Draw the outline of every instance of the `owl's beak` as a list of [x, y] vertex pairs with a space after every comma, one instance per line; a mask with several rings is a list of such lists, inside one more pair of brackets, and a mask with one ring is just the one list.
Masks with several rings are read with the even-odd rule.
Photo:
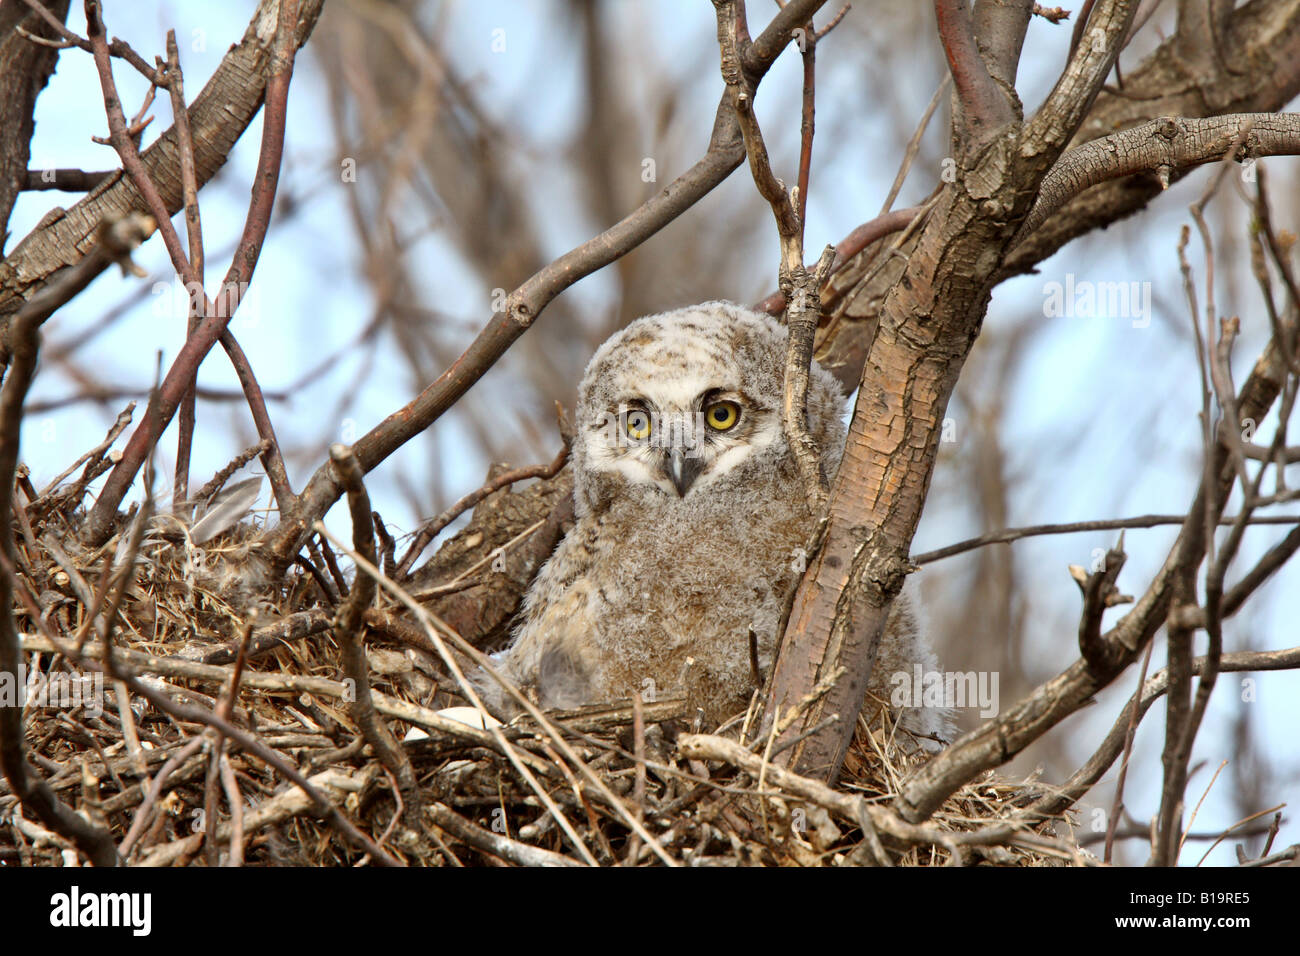
[[699, 456], [688, 456], [685, 449], [677, 446], [664, 451], [663, 466], [664, 473], [672, 482], [678, 493], [679, 497], [684, 497], [702, 470], [703, 461]]

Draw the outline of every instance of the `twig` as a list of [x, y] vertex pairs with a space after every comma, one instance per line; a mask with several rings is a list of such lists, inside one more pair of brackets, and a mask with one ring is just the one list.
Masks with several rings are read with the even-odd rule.
[[153, 809], [159, 798], [168, 778], [192, 756], [202, 748], [205, 742], [203, 737], [196, 736], [187, 741], [177, 752], [170, 756], [153, 778], [144, 799], [136, 810], [130, 828], [118, 848], [118, 852], [123, 860], [129, 859], [135, 844], [143, 834], [148, 823]]
[[[341, 649], [344, 668], [355, 685], [355, 696], [348, 710], [378, 757], [394, 778], [402, 800], [405, 824], [415, 833], [421, 832], [422, 801], [415, 774], [408, 757], [386, 726], [377, 718], [371, 694], [369, 671], [360, 633], [364, 611], [373, 603], [376, 591], [373, 577], [359, 574], [346, 600], [337, 610], [333, 630], [335, 639]], [[364, 485], [362, 471], [350, 449], [341, 443], [330, 447], [331, 458], [345, 488], [353, 526], [353, 548], [373, 565], [377, 561], [369, 497]]]
[[[445, 644], [444, 637], [483, 670], [487, 677], [497, 682], [545, 732], [560, 753], [573, 764], [633, 832], [637, 834], [667, 866], [677, 865], [622, 802], [572, 749], [550, 720], [521, 692], [498, 673], [486, 656], [467, 642], [452, 628], [417, 602], [399, 585], [382, 577], [374, 566], [355, 553], [349, 553], [360, 572], [374, 576], [381, 587], [398, 600], [417, 618], [470, 702], [482, 712], [487, 713], [478, 694]], [[489, 732], [507, 758], [520, 770], [522, 765], [515, 761], [513, 748], [508, 745], [499, 728], [493, 727]], [[572, 838], [585, 860], [594, 865], [595, 861], [575, 832]], [[562, 828], [569, 825], [557, 808], [552, 808], [552, 814]], [[551, 799], [543, 790], [537, 795], [549, 809], [553, 806]], [[322, 525], [317, 528], [324, 535], [333, 538]]]
[[[1140, 723], [1150, 706], [1168, 691], [1169, 670], [1163, 669], [1146, 680], [1125, 706], [1101, 745], [1089, 760], [1052, 794], [1045, 796], [1024, 811], [1027, 817], [1045, 818], [1058, 815], [1087, 793], [1103, 776], [1125, 748], [1130, 729]], [[1300, 646], [1287, 649], [1261, 652], [1236, 652], [1223, 655], [1219, 670], [1226, 672], [1272, 671], [1300, 669]], [[1206, 663], [1204, 658], [1196, 658], [1191, 663], [1191, 671], [1196, 674]]]
[[400, 581], [407, 577], [412, 566], [420, 554], [437, 535], [463, 513], [494, 493], [517, 482], [533, 478], [549, 479], [558, 474], [568, 457], [569, 449], [566, 444], [550, 464], [518, 468], [503, 473], [476, 490], [462, 497], [438, 516], [422, 526], [397, 567], [393, 578]]
[[207, 501], [219, 492], [233, 474], [246, 465], [254, 458], [265, 453], [269, 444], [264, 440], [240, 453], [218, 472], [194, 494], [190, 501], [196, 503]]
[[[1109, 864], [1112, 860], [1113, 844], [1120, 817], [1123, 811], [1123, 795], [1139, 717], [1136, 706], [1129, 711], [1129, 719], [1124, 738], [1123, 756], [1118, 774], [1106, 831], [1103, 861]], [[1140, 694], [1145, 684], [1154, 644], [1148, 643], [1139, 673], [1137, 694]]]
[[36, 500], [44, 499], [51, 495], [65, 479], [84, 463], [92, 459], [97, 459], [106, 452], [130, 423], [135, 409], [135, 402], [130, 402], [118, 416], [102, 442], [81, 456], [66, 469], [49, 482]]
[[[188, 244], [190, 274], [198, 283], [197, 290], [189, 289], [190, 313], [187, 320], [187, 335], [193, 334], [202, 318], [206, 303], [206, 293], [202, 302], [196, 302], [194, 292], [203, 290], [205, 279], [205, 262], [192, 135], [190, 130], [188, 108], [184, 98], [183, 77], [174, 29], [167, 32], [167, 73], [180, 162]], [[179, 409], [178, 422], [177, 455], [173, 492], [174, 513], [181, 513], [188, 496], [189, 466], [195, 420], [195, 382], [191, 381]]]
[[[910, 558], [912, 564], [919, 566], [992, 544], [1007, 543], [1028, 537], [1096, 531], [1146, 528], [1168, 525], [1182, 525], [1186, 520], [1186, 515], [1168, 515], [1151, 514], [1126, 518], [1036, 525], [991, 532], [931, 551], [918, 553]], [[1252, 517], [1251, 524], [1292, 524], [1300, 518], [1290, 516]], [[1230, 525], [1238, 521], [1237, 516], [1226, 516], [1219, 519], [1218, 525]]]
[[[828, 477], [821, 467], [818, 450], [809, 433], [806, 418], [806, 403], [813, 341], [820, 318], [820, 289], [829, 274], [835, 253], [827, 246], [815, 274], [810, 274], [803, 263], [803, 224], [796, 205], [804, 200], [798, 193], [792, 198], [774, 174], [753, 106], [755, 87], [743, 71], [743, 15], [735, 0], [713, 0], [717, 17], [717, 31], [723, 79], [743, 137], [752, 176], [759, 193], [769, 204], [776, 222], [781, 251], [779, 286], [787, 301], [786, 322], [789, 331], [786, 358], [782, 425], [803, 481], [810, 509], [819, 514], [829, 494]], [[805, 147], [809, 160], [811, 151], [810, 87], [805, 80]]]
[[[120, 462], [115, 466], [82, 527], [83, 540], [92, 545], [102, 544], [107, 537], [118, 509], [150, 449], [149, 434], [161, 434], [173, 416], [202, 359], [226, 329], [253, 274], [270, 221], [283, 153], [287, 97], [296, 49], [293, 30], [297, 21], [298, 0], [281, 0], [272, 59], [265, 95], [263, 135], [259, 161], [244, 231], [223, 284], [222, 309], [209, 304], [203, 322], [187, 340], [164, 379], [142, 422], [131, 435]], [[152, 206], [162, 204], [138, 155], [123, 139], [121, 113], [104, 50], [103, 31], [96, 0], [87, 0], [88, 13], [94, 13], [90, 34], [104, 90], [111, 131], [126, 168]], [[164, 239], [174, 263], [186, 262], [174, 229], [164, 229]]]

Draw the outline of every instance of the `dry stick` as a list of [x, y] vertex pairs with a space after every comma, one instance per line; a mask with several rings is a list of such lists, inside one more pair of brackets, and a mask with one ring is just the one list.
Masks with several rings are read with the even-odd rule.
[[[742, 68], [745, 37], [742, 14], [736, 0], [714, 0], [722, 75], [741, 130], [755, 187], [771, 207], [780, 241], [779, 287], [787, 300], [786, 321], [788, 329], [782, 423], [785, 436], [795, 458], [812, 513], [819, 514], [829, 493], [828, 480], [821, 467], [817, 448], [809, 433], [806, 418], [806, 403], [813, 342], [820, 316], [819, 291], [833, 263], [834, 251], [829, 245], [823, 254], [815, 275], [810, 275], [803, 262], [803, 225], [795, 203], [773, 171], [754, 109], [755, 87]], [[805, 152], [811, 154], [811, 121], [805, 99]], [[815, 38], [804, 42], [815, 45]], [[805, 97], [812, 95], [806, 87]]]
[[[359, 575], [345, 601], [337, 610], [333, 632], [341, 651], [344, 669], [355, 684], [355, 698], [349, 706], [349, 711], [367, 741], [393, 778], [404, 809], [403, 817], [407, 826], [418, 835], [422, 830], [422, 802], [415, 773], [408, 757], [385, 724], [378, 719], [372, 699], [368, 666], [361, 636], [363, 614], [373, 603], [376, 591], [374, 580], [367, 575]], [[360, 464], [347, 446], [335, 443], [330, 449], [330, 456], [345, 488], [353, 527], [353, 548], [373, 564], [377, 561], [369, 497], [364, 485]]]
[[1261, 857], [1268, 856], [1277, 835], [1280, 830], [1281, 820], [1281, 813], [1277, 812], [1274, 816], [1269, 827], [1264, 847], [1261, 853]]
[[[248, 645], [248, 657], [256, 657], [282, 645], [330, 630], [330, 614], [316, 606], [311, 610], [296, 612], [262, 627], [253, 628], [252, 639]], [[232, 643], [214, 646], [205, 652], [201, 662], [216, 665], [233, 662], [239, 651], [238, 646]], [[313, 574], [321, 575], [310, 562], [306, 562]]]
[[242, 866], [244, 861], [243, 799], [231, 764], [227, 756], [223, 753], [220, 763], [221, 781], [230, 811], [231, 818], [230, 829], [230, 847], [228, 865], [232, 867]]
[[445, 594], [457, 592], [475, 584], [473, 576], [479, 571], [504, 555], [545, 525], [549, 519], [542, 518], [532, 524], [511, 539], [491, 551], [481, 559], [459, 573], [449, 581], [417, 592], [412, 596], [422, 601]]
[[1236, 822], [1223, 831], [1205, 852], [1195, 866], [1200, 867], [1212, 851], [1235, 830], [1246, 825], [1267, 814], [1276, 812], [1285, 807], [1285, 803], [1254, 813]]
[[[107, 46], [108, 54], [123, 59], [150, 81], [152, 87], [167, 86], [167, 78], [162, 72], [148, 64], [137, 52], [121, 39], [116, 38]], [[62, 47], [75, 47], [86, 52], [93, 52], [91, 43], [68, 28], [46, 8], [40, 0], [25, 0], [27, 6], [33, 10], [63, 38]], [[28, 35], [32, 41], [40, 38]]]
[[[1260, 165], [1257, 169], [1257, 184], [1255, 211], [1260, 227], [1256, 236], [1262, 235], [1269, 251], [1270, 255], [1282, 278], [1293, 308], [1300, 308], [1300, 289], [1287, 250], [1283, 249], [1272, 226], [1270, 206], [1267, 197], [1265, 169]], [[1295, 346], [1292, 341], [1293, 335], [1284, 334], [1279, 320], [1271, 312], [1274, 334], [1278, 339], [1289, 369], [1300, 371], [1295, 355]]]
[[[376, 709], [387, 716], [417, 725], [429, 732], [465, 745], [498, 750], [498, 743], [491, 734], [443, 716], [429, 709], [375, 692], [374, 697]], [[198, 663], [174, 657], [160, 657], [137, 651], [117, 649], [117, 660], [139, 670], [167, 676], [228, 684], [231, 672], [228, 667]], [[261, 690], [306, 692], [341, 700], [351, 695], [350, 685], [324, 678], [275, 673], [245, 672], [242, 684]], [[74, 649], [48, 635], [24, 635], [19, 646], [26, 652], [40, 651], [61, 653], [75, 661], [94, 659], [94, 654], [77, 656]], [[539, 772], [547, 772], [548, 764], [526, 751], [520, 751], [520, 759]]]
[[[1220, 762], [1187, 821], [1187, 831], [1180, 835], [1178, 844], [1179, 852], [1184, 847], [1201, 807], [1222, 771], [1229, 764], [1227, 759]], [[1279, 808], [1275, 807], [1251, 816], [1246, 822], [1254, 819], [1263, 813], [1272, 812]], [[1224, 831], [1224, 835], [1238, 825], [1234, 824]], [[1211, 847], [1216, 846], [1223, 839], [1222, 835]]]
[[[1264, 172], [1260, 168], [1254, 207], [1257, 213], [1259, 229], [1248, 229], [1252, 262], [1261, 283], [1273, 336], [1281, 352], [1287, 369], [1292, 373], [1285, 381], [1278, 416], [1278, 426], [1271, 446], [1260, 459], [1275, 463], [1275, 489], [1279, 496], [1286, 491], [1285, 469], [1287, 464], [1300, 459], [1300, 449], [1287, 448], [1287, 427], [1300, 387], [1300, 366], [1295, 359], [1293, 342], [1273, 303], [1259, 236], [1261, 232], [1265, 235], [1271, 254], [1278, 263], [1294, 305], [1300, 299], [1297, 295], [1289, 262], [1282, 253], [1272, 229], [1264, 184]], [[1254, 453], [1258, 446], [1242, 441], [1242, 453], [1249, 457], [1256, 457]]]
[[232, 475], [254, 458], [265, 454], [271, 445], [268, 441], [262, 440], [258, 444], [251, 446], [240, 453], [218, 472], [196, 492], [191, 500], [196, 503], [201, 503], [214, 496], [221, 490]]
[[[1043, 818], [1057, 816], [1088, 792], [1102, 777], [1125, 748], [1130, 728], [1140, 722], [1152, 704], [1168, 690], [1169, 675], [1167, 667], [1149, 678], [1129, 700], [1099, 748], [1055, 793], [1045, 796], [1023, 812], [1026, 817]], [[1223, 672], [1273, 671], [1300, 669], [1300, 646], [1275, 651], [1227, 653], [1221, 659], [1219, 669]], [[1206, 664], [1205, 658], [1197, 658], [1191, 662], [1192, 673], [1198, 673]]]
[[[217, 866], [219, 862], [219, 852], [215, 835], [216, 807], [216, 789], [222, 761], [226, 760], [224, 735], [217, 731], [210, 752], [204, 799], [204, 825], [202, 845], [209, 866]], [[248, 620], [240, 627], [239, 650], [228, 687], [217, 705], [216, 713], [224, 719], [230, 719], [239, 696], [239, 688], [247, 656], [247, 649], [252, 630], [252, 621]]]
[[[1112, 861], [1113, 845], [1118, 824], [1124, 809], [1123, 794], [1139, 718], [1136, 707], [1131, 712], [1124, 739], [1123, 754], [1117, 779], [1105, 836], [1103, 861], [1108, 864]], [[1145, 683], [1154, 646], [1154, 641], [1148, 643], [1141, 665], [1137, 687], [1140, 695]]]
[[[888, 212], [858, 226], [834, 248], [835, 258], [830, 276], [842, 269], [859, 253], [885, 236], [903, 229], [913, 222], [921, 211], [921, 207], [910, 207], [905, 209]], [[786, 307], [786, 296], [779, 290], [753, 305], [754, 310], [774, 315], [781, 315]], [[806, 267], [811, 271], [816, 269], [816, 263]]]
[[[444, 414], [526, 332], [549, 303], [571, 285], [627, 253], [690, 208], [728, 176], [746, 156], [728, 98], [723, 96], [707, 153], [693, 167], [614, 226], [554, 260], [507, 296], [505, 310], [493, 317], [453, 365], [409, 404], [391, 414], [352, 446], [367, 473]], [[262, 542], [278, 567], [286, 567], [317, 519], [340, 497], [341, 489], [327, 465], [318, 469], [301, 495], [297, 512], [266, 534]], [[762, 77], [790, 40], [791, 30], [808, 20], [827, 0], [791, 0], [744, 53], [744, 69], [754, 78]]]
[[532, 478], [548, 479], [557, 475], [570, 453], [567, 444], [550, 464], [513, 469], [502, 474], [473, 492], [466, 495], [421, 528], [397, 567], [393, 577], [400, 581], [406, 578], [413, 564], [420, 554], [437, 535], [463, 513], [490, 495], [514, 483]]
[[[1259, 236], [1266, 226], [1265, 217], [1259, 213], [1263, 194], [1261, 190], [1257, 189], [1254, 201], [1259, 228], [1248, 229], [1246, 237], [1250, 251], [1251, 270], [1260, 288], [1273, 337], [1282, 349], [1287, 368], [1293, 370], [1297, 368], [1288, 337], [1282, 333], [1282, 320], [1278, 312], [1273, 293], [1273, 287], [1265, 257], [1264, 240]], [[1258, 459], [1262, 456], [1256, 453], [1265, 450], [1251, 442], [1243, 442], [1244, 453], [1249, 457]], [[1288, 463], [1287, 458], [1278, 458], [1278, 481], [1285, 481], [1284, 466]], [[1286, 422], [1279, 423], [1280, 444], [1285, 446]], [[1291, 449], [1297, 452], [1296, 460], [1300, 460], [1300, 449]]]
[[[150, 433], [160, 435], [172, 418], [202, 359], [225, 331], [255, 269], [273, 209], [283, 151], [288, 89], [295, 55], [294, 28], [297, 18], [297, 0], [281, 0], [272, 63], [266, 87], [261, 151], [244, 231], [222, 286], [224, 308], [210, 310], [194, 334], [185, 343], [146, 412], [145, 419], [131, 435], [122, 458], [110, 474], [83, 527], [83, 539], [91, 546], [106, 541], [116, 514], [148, 453]], [[92, 22], [91, 38], [110, 116], [110, 128], [120, 142], [120, 110], [104, 48], [102, 23], [96, 14]], [[123, 163], [147, 198], [161, 206], [161, 200], [136, 152], [124, 148]], [[164, 231], [164, 238], [174, 262], [185, 260], [174, 230]], [[98, 12], [94, 0], [87, 0], [88, 12]]]
[[[190, 304], [187, 336], [194, 334], [206, 307], [206, 293], [203, 303], [196, 303], [194, 293], [205, 288], [205, 262], [193, 144], [183, 86], [183, 77], [174, 30], [169, 30], [166, 37], [167, 59], [167, 72], [180, 161], [189, 255], [190, 274], [198, 283], [197, 289], [190, 288], [187, 298]], [[195, 421], [195, 381], [190, 381], [178, 413], [178, 433], [173, 498], [173, 513], [184, 510], [188, 495], [189, 467]]]
[[[1222, 577], [1217, 594], [1212, 594], [1214, 573], [1207, 576], [1205, 625], [1209, 644], [1208, 665], [1198, 682], [1196, 703], [1191, 700], [1191, 668], [1194, 625], [1180, 617], [1184, 606], [1196, 606], [1196, 571], [1201, 556], [1182, 565], [1176, 578], [1167, 636], [1170, 682], [1167, 704], [1166, 734], [1162, 757], [1164, 773], [1152, 861], [1155, 865], [1176, 866], [1181, 842], [1183, 810], [1191, 749], [1215, 681], [1222, 646], [1219, 611]], [[1214, 478], [1218, 447], [1225, 447], [1246, 497], [1241, 515], [1247, 517], [1253, 509], [1244, 462], [1239, 446], [1232, 444], [1241, 441], [1236, 421], [1216, 430], [1211, 413], [1211, 387], [1224, 410], [1235, 409], [1235, 398], [1224, 397], [1232, 382], [1226, 381], [1211, 351], [1215, 310], [1213, 246], [1200, 211], [1218, 190], [1237, 150], [1231, 147], [1198, 202], [1191, 207], [1205, 250], [1206, 273], [1205, 334], [1201, 330], [1194, 286], [1185, 252], [1190, 230], [1183, 226], [1177, 251], [1191, 313], [1201, 384], [1202, 471], [1202, 487], [1212, 491], [1203, 501], [1203, 555], [1216, 568], [1214, 532], [1218, 516], [1230, 487], [1221, 492]], [[1236, 136], [1238, 145], [1251, 129], [1249, 124]], [[1246, 525], [1239, 521], [1234, 527], [1239, 535]]]
[[396, 540], [388, 531], [384, 521], [378, 511], [372, 511], [371, 515], [373, 530], [380, 543], [380, 564], [386, 576], [394, 577], [396, 573], [396, 560], [395, 556]]
[[1300, 547], [1300, 522], [1290, 533], [1264, 555], [1255, 567], [1238, 581], [1223, 598], [1222, 613], [1224, 617], [1232, 616], [1242, 607], [1246, 599], [1278, 569], [1290, 559]]
[[197, 736], [192, 738], [165, 762], [153, 779], [143, 800], [137, 809], [127, 833], [117, 850], [123, 860], [128, 860], [135, 845], [143, 834], [149, 822], [152, 811], [160, 796], [167, 779], [204, 745], [204, 737]]
[[[1044, 844], [1069, 855], [1070, 850], [1058, 841], [1044, 840], [1019, 830], [1024, 824], [996, 824], [973, 831], [961, 832], [945, 831], [935, 826], [908, 823], [888, 808], [872, 805], [860, 796], [839, 792], [818, 781], [792, 772], [778, 765], [767, 765], [766, 774], [781, 791], [823, 807], [857, 827], [864, 818], [877, 832], [911, 845], [931, 844], [944, 847], [949, 853], [948, 865], [960, 865], [963, 857], [960, 847], [1025, 842], [1040, 846]], [[721, 761], [736, 767], [755, 779], [763, 772], [763, 759], [736, 742], [714, 735], [681, 735], [676, 746], [684, 758]]]
[[[174, 702], [168, 696], [149, 687], [130, 674], [121, 676], [134, 693], [144, 697], [156, 707], [179, 720], [202, 723], [220, 731], [250, 753], [278, 771], [301, 789], [310, 797], [317, 811], [336, 832], [364, 853], [368, 853], [382, 865], [395, 866], [400, 864], [362, 832], [281, 755], [250, 734], [209, 710]], [[85, 662], [86, 666], [96, 669], [100, 666], [94, 662]]]
[[[354, 551], [348, 551], [359, 570], [380, 584], [416, 614], [435, 647], [465, 695], [483, 714], [487, 712], [476, 692], [430, 622], [441, 622], [413, 600], [406, 591], [382, 576], [373, 563]], [[528, 768], [517, 750], [506, 738], [498, 726], [493, 725], [486, 731], [496, 743], [496, 749], [505, 755], [520, 776], [535, 793], [588, 865], [597, 866], [598, 862], [562, 811]], [[318, 523], [318, 532], [343, 546], [325, 528], [323, 524]], [[469, 645], [448, 627], [449, 636], [453, 635], [463, 651]]]
[[[670, 857], [622, 802], [570, 747], [553, 723], [508, 680], [501, 676], [485, 655], [462, 638], [458, 632], [413, 599], [404, 588], [379, 574], [378, 569], [354, 552], [348, 552], [359, 570], [374, 577], [379, 584], [413, 613], [437, 648], [439, 654], [466, 696], [480, 711], [487, 713], [477, 692], [464, 675], [458, 663], [443, 640], [444, 636], [503, 688], [529, 715], [555, 744], [556, 749], [578, 769], [622, 819], [666, 865], [676, 866], [677, 862]], [[490, 732], [499, 743], [499, 749], [513, 762], [514, 748], [509, 746], [499, 728], [493, 727]], [[593, 866], [595, 862], [581, 840], [575, 844]], [[562, 827], [567, 826], [567, 821], [556, 807], [551, 813]], [[538, 795], [550, 809], [554, 804], [543, 790]], [[317, 526], [320, 532], [338, 543], [322, 524]]]
[[[919, 566], [992, 544], [1006, 543], [1028, 537], [1094, 531], [1148, 528], [1167, 525], [1182, 525], [1186, 520], [1186, 515], [1170, 515], [1151, 514], [1126, 518], [1036, 525], [995, 531], [931, 551], [919, 553], [909, 559], [912, 564]], [[1298, 521], [1300, 517], [1282, 516], [1251, 517], [1250, 524], [1288, 524]], [[1217, 524], [1230, 525], [1238, 521], [1238, 515], [1221, 517]]]
[[[983, 771], [1004, 763], [1085, 703], [1109, 680], [1099, 681], [1082, 661], [1077, 661], [996, 718], [967, 734], [915, 772], [904, 784], [895, 803], [907, 819], [924, 819], [950, 794]], [[1219, 451], [1220, 466], [1212, 488], [1199, 487], [1180, 533], [1153, 582], [1136, 604], [1106, 635], [1116, 653], [1112, 678], [1136, 658], [1164, 620], [1173, 598], [1173, 585], [1182, 566], [1201, 560], [1203, 529], [1201, 519], [1205, 499], [1211, 494], [1223, 501], [1224, 489], [1236, 476], [1229, 466], [1225, 471], [1226, 453]], [[1265, 348], [1237, 398], [1243, 413], [1259, 421], [1276, 400], [1283, 374], [1278, 350], [1272, 345]]]
[[80, 466], [91, 459], [99, 457], [110, 448], [113, 443], [130, 423], [136, 406], [132, 400], [117, 417], [103, 441], [81, 456], [70, 466], [49, 482], [35, 501], [46, 498], [54, 492], [63, 481], [67, 478]]
[[[312, 809], [312, 801], [304, 794], [293, 787], [271, 797], [253, 809], [244, 825], [248, 832], [256, 832], [264, 828], [282, 823], [295, 815], [306, 813]], [[342, 800], [361, 791], [368, 781], [361, 773], [353, 776], [336, 769], [314, 774], [309, 780], [310, 785], [337, 795]], [[150, 867], [174, 865], [196, 852], [200, 834], [195, 834], [158, 847], [138, 862], [137, 866]], [[233, 819], [232, 824], [218, 826], [217, 839], [223, 839], [233, 833]]]
[[[633, 754], [635, 769], [633, 792], [633, 800], [639, 820], [644, 820], [647, 776], [646, 767], [645, 722], [641, 696], [637, 694], [632, 696], [633, 720]], [[624, 861], [624, 865], [633, 865], [639, 855], [641, 844], [639, 837], [634, 833], [629, 840], [628, 850]]]
[[255, 426], [267, 450], [261, 456], [276, 502], [282, 513], [287, 512], [293, 505], [295, 497], [289, 482], [287, 471], [262, 389], [256, 378], [249, 360], [228, 327], [222, 332], [219, 340], [236, 373], [249, 406]]
[[[1116, 840], [1130, 840], [1139, 839], [1150, 841], [1150, 829], [1148, 825], [1131, 824], [1116, 833]], [[1184, 835], [1186, 841], [1201, 842], [1220, 840], [1225, 831], [1211, 832], [1189, 832]], [[1081, 847], [1086, 847], [1104, 840], [1105, 833], [1078, 833], [1075, 838]], [[1267, 834], [1269, 829], [1265, 824], [1239, 831], [1238, 836], [1255, 836]]]
[[1123, 532], [1116, 547], [1107, 551], [1102, 569], [1088, 576], [1081, 586], [1085, 600], [1078, 630], [1078, 643], [1081, 657], [1099, 672], [1104, 672], [1108, 655], [1108, 648], [1101, 636], [1102, 616], [1106, 608], [1113, 605], [1112, 598], [1119, 596], [1115, 581], [1126, 560], [1123, 548]]
[[[129, 252], [154, 229], [149, 218], [134, 213], [117, 222], [101, 226], [101, 240], [91, 253], [30, 299], [11, 324], [12, 363], [0, 394], [0, 516], [12, 512], [14, 480], [18, 457], [23, 405], [34, 374], [39, 346], [39, 327], [53, 312], [85, 288], [109, 261], [129, 262]], [[14, 794], [48, 828], [74, 843], [95, 865], [110, 866], [120, 862], [110, 833], [90, 823], [62, 803], [43, 779], [28, 765], [23, 745], [22, 709], [14, 706], [0, 707], [0, 762]], [[21, 660], [13, 608], [14, 588], [9, 574], [0, 574], [0, 673], [18, 674]], [[0, 554], [12, 567], [16, 558], [11, 521], [0, 521]]]
[[882, 205], [880, 216], [889, 212], [902, 187], [919, 151], [923, 136], [944, 95], [953, 81], [949, 72], [943, 78], [932, 97], [905, 148], [904, 155], [890, 189]]
[[428, 815], [436, 825], [457, 839], [486, 853], [523, 866], [544, 866], [567, 867], [580, 866], [578, 862], [560, 854], [520, 842], [477, 826], [443, 804], [434, 802], [428, 806]]
[[799, 171], [796, 185], [798, 200], [796, 212], [799, 226], [799, 239], [801, 251], [806, 237], [806, 220], [813, 143], [815, 132], [815, 76], [817, 32], [811, 19], [799, 35], [799, 46], [802, 54], [803, 76], [801, 103], [801, 126]]

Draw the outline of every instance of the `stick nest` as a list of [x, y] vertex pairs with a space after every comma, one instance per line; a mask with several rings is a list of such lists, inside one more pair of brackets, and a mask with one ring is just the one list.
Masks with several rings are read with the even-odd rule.
[[[892, 726], [887, 708], [863, 715], [833, 798], [780, 782], [740, 761], [691, 758], [681, 746], [688, 739], [735, 747], [761, 762], [766, 740], [754, 741], [739, 717], [714, 737], [701, 737], [679, 700], [620, 704], [519, 720], [494, 732], [456, 722], [439, 711], [467, 704], [431, 629], [381, 587], [361, 629], [375, 712], [405, 755], [416, 787], [413, 795], [367, 739], [332, 623], [357, 571], [320, 538], [284, 574], [272, 574], [257, 554], [257, 524], [243, 524], [198, 547], [183, 521], [164, 515], [145, 522], [132, 555], [133, 512], [120, 517], [118, 533], [104, 548], [85, 549], [77, 542], [84, 487], [38, 493], [20, 475], [15, 607], [29, 691], [46, 684], [47, 699], [29, 699], [24, 714], [26, 759], [64, 802], [109, 831], [132, 865], [352, 865], [377, 861], [324, 820], [307, 794], [259, 755], [194, 716], [227, 707], [228, 721], [280, 755], [392, 859], [415, 865], [513, 865], [585, 863], [608, 865], [1057, 865], [1090, 861], [1066, 839], [1066, 819], [1022, 823], [1016, 813], [1042, 791], [986, 777], [954, 793], [925, 825], [925, 838], [865, 831], [863, 806], [887, 811], [902, 779], [927, 756]], [[70, 843], [23, 812], [7, 781], [0, 779], [0, 865], [66, 865], [78, 858]], [[98, 699], [91, 690], [108, 630], [116, 668], [189, 710], [168, 713], [103, 674]], [[1009, 834], [995, 841], [948, 841], [1010, 822]], [[87, 678], [81, 703], [57, 696], [76, 684], [55, 675]], [[474, 521], [499, 510], [504, 490], [479, 504]], [[483, 534], [473, 523], [443, 547], [464, 548], [467, 535]], [[233, 706], [229, 698], [242, 644], [246, 655]], [[104, 620], [121, 581], [120, 610], [110, 628]], [[451, 651], [462, 672], [473, 666], [459, 650]]]

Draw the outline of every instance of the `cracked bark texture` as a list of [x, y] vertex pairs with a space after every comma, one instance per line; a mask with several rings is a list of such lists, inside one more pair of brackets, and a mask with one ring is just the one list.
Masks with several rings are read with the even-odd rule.
[[[18, 194], [24, 187], [30, 154], [30, 144], [34, 131], [34, 110], [37, 97], [54, 71], [60, 50], [33, 43], [16, 31], [19, 26], [34, 36], [53, 38], [55, 33], [38, 15], [23, 3], [9, 3], [0, 8], [0, 235], [0, 253], [7, 244], [7, 225]], [[44, 5], [60, 21], [66, 21], [70, 0], [51, 0]]]
[[[961, 107], [954, 110], [955, 182], [944, 185], [879, 313], [879, 327], [866, 360], [845, 453], [832, 489], [825, 540], [800, 584], [769, 687], [764, 719], [769, 722], [809, 695], [840, 666], [847, 672], [794, 721], [782, 739], [798, 741], [779, 758], [800, 772], [831, 782], [837, 777], [861, 706], [889, 610], [905, 579], [909, 549], [932, 476], [945, 411], [962, 366], [977, 336], [1001, 264], [1034, 200], [1039, 183], [1066, 146], [1110, 69], [1135, 12], [1134, 2], [1099, 3], [1089, 23], [1089, 42], [1081, 43], [1039, 113], [1022, 122], [1017, 94], [985, 72], [982, 79], [965, 59], [981, 55], [960, 41], [964, 4], [935, 4]], [[999, 107], [988, 103], [995, 92], [1005, 98]], [[838, 723], [820, 727], [830, 715], [841, 715]]]

